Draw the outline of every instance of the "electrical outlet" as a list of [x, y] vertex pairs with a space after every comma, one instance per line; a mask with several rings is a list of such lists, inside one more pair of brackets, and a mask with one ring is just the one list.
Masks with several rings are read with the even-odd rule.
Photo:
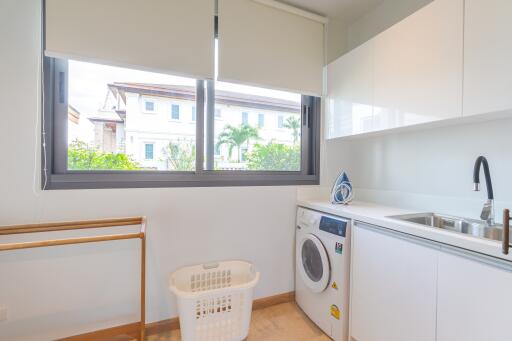
[[3, 321], [7, 320], [8, 316], [8, 314], [7, 316], [8, 310], [6, 306], [0, 306], [0, 322]]

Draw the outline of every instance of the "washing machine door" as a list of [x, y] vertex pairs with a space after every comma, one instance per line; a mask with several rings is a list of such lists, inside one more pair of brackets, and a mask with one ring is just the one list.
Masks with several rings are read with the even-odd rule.
[[304, 283], [309, 289], [315, 293], [319, 293], [325, 290], [329, 283], [330, 275], [330, 268], [328, 256], [325, 248], [319, 238], [312, 234], [305, 234], [299, 242], [297, 252], [297, 268]]

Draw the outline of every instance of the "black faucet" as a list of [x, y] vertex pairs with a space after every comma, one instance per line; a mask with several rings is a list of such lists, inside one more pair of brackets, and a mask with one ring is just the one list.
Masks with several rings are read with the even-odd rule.
[[474, 168], [473, 178], [474, 186], [474, 191], [480, 191], [480, 169], [483, 164], [484, 172], [488, 197], [488, 199], [483, 208], [481, 214], [481, 219], [486, 221], [489, 226], [494, 225], [494, 197], [492, 185], [488, 163], [487, 159], [483, 156], [479, 156], [476, 160]]

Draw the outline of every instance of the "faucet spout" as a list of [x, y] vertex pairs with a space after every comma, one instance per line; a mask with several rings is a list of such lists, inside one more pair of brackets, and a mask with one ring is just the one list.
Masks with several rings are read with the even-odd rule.
[[473, 175], [474, 191], [480, 191], [480, 170], [483, 165], [488, 199], [483, 208], [481, 215], [481, 219], [486, 221], [489, 226], [493, 226], [495, 221], [494, 216], [494, 196], [489, 168], [487, 159], [483, 156], [479, 156], [475, 163]]
[[487, 159], [483, 156], [479, 156], [475, 163], [473, 175], [474, 189], [475, 191], [479, 191], [480, 187], [480, 169], [483, 164], [483, 166], [485, 179], [488, 197], [489, 201], [494, 199], [494, 197], [491, 178]]

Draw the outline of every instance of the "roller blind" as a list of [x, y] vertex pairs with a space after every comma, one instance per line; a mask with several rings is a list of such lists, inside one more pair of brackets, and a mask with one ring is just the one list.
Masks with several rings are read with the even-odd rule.
[[46, 0], [45, 17], [45, 52], [48, 56], [97, 62], [198, 78], [212, 79], [214, 75], [214, 0]]
[[322, 92], [322, 73], [324, 62], [324, 37], [324, 25], [320, 22], [301, 15], [253, 0], [219, 0], [218, 14], [219, 18], [219, 29], [218, 33], [219, 45], [219, 61], [218, 80], [253, 85], [297, 92], [304, 94], [321, 96]]

